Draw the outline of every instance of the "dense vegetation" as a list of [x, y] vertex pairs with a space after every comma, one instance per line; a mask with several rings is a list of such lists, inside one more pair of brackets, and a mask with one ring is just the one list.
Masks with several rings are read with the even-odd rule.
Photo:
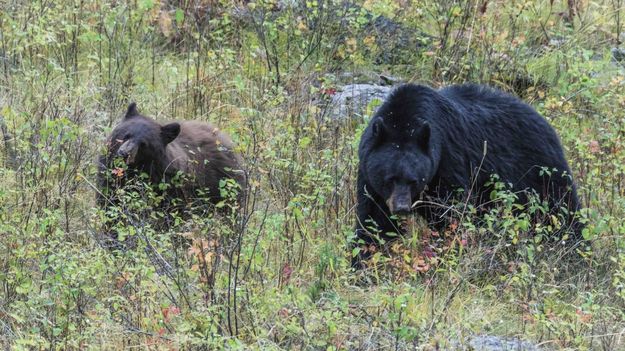
[[[582, 1], [518, 0], [286, 1], [150, 0], [120, 1], [71, 0], [35, 1], [1, 1], [0, 26], [0, 126], [2, 130], [0, 184], [0, 346], [6, 349], [243, 349], [452, 349], [461, 347], [470, 336], [482, 334], [516, 337], [556, 349], [615, 350], [625, 348], [625, 76], [622, 51], [624, 2], [617, 0]], [[514, 216], [507, 202], [478, 219], [468, 210], [443, 233], [430, 232], [419, 220], [409, 235], [390, 246], [391, 255], [376, 254], [367, 271], [351, 272], [347, 242], [353, 235], [358, 138], [379, 101], [374, 101], [345, 118], [334, 118], [331, 101], [346, 83], [378, 82], [380, 74], [391, 80], [418, 82], [439, 86], [468, 81], [486, 83], [514, 93], [532, 104], [558, 130], [577, 181], [587, 223], [584, 235], [592, 245], [571, 256], [546, 248], [540, 239], [523, 236], [531, 225], [523, 216]], [[160, 230], [152, 220], [164, 214], [150, 209], [155, 194], [129, 198], [119, 212], [121, 234], [136, 239], [136, 249], [114, 252], [101, 246], [100, 229], [108, 214], [95, 206], [95, 161], [109, 133], [130, 101], [136, 101], [141, 111], [160, 120], [193, 119], [210, 121], [231, 134], [249, 169], [248, 199], [237, 211], [236, 225], [207, 214], [181, 219], [168, 230]]]

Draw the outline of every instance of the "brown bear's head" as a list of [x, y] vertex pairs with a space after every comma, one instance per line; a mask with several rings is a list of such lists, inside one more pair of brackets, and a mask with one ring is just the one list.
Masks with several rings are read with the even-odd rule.
[[165, 150], [168, 144], [174, 140], [180, 132], [180, 125], [177, 123], [171, 123], [162, 126], [152, 119], [139, 114], [135, 103], [131, 103], [122, 121], [114, 129], [108, 142], [107, 159], [111, 162], [115, 159], [122, 159], [130, 169], [145, 171], [151, 173], [154, 171], [160, 171], [160, 164], [166, 161], [166, 157]]

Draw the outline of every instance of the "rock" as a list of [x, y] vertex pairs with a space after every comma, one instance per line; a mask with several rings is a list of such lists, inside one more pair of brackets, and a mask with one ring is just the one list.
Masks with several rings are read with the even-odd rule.
[[331, 100], [328, 107], [329, 112], [332, 119], [339, 120], [362, 115], [371, 101], [378, 100], [381, 104], [392, 91], [392, 87], [372, 84], [350, 84], [344, 86], [339, 89], [331, 96]]
[[360, 70], [356, 69], [354, 70], [344, 71], [337, 73], [336, 78], [336, 84], [342, 85], [353, 84], [372, 84], [387, 85], [382, 83], [381, 75], [373, 71], [367, 70]]
[[397, 77], [389, 75], [381, 74], [379, 76], [381, 82], [384, 86], [398, 84], [401, 80]]
[[612, 60], [615, 62], [621, 62], [625, 60], [625, 48], [613, 47], [611, 50]]
[[537, 346], [529, 342], [514, 338], [503, 338], [492, 336], [481, 335], [473, 337], [468, 344], [475, 350], [492, 351], [529, 351], [540, 350]]
[[549, 46], [556, 47], [554, 48], [559, 48], [565, 45], [567, 41], [566, 38], [560, 37], [557, 37], [549, 39]]
[[336, 75], [337, 80], [337, 84], [370, 84], [384, 86], [390, 86], [398, 84], [402, 82], [401, 78], [390, 75], [386, 73], [378, 73], [373, 71], [367, 70], [351, 70], [341, 72]]
[[484, 335], [476, 335], [468, 338], [465, 342], [462, 343], [452, 342], [453, 350], [474, 351], [535, 351], [544, 350], [544, 349], [530, 342], [512, 337], [503, 337]]

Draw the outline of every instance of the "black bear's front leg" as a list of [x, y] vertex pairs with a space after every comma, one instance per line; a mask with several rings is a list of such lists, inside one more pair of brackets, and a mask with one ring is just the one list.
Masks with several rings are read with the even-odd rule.
[[360, 248], [359, 253], [352, 257], [352, 267], [359, 269], [362, 268], [362, 261], [367, 259], [372, 255], [368, 248], [369, 246], [378, 244], [380, 239], [385, 240], [393, 238], [389, 233], [402, 233], [395, 220], [391, 218], [389, 210], [384, 200], [372, 192], [372, 188], [367, 186], [361, 170], [359, 170], [357, 184], [357, 215], [355, 235], [356, 237], [352, 244], [352, 248]]

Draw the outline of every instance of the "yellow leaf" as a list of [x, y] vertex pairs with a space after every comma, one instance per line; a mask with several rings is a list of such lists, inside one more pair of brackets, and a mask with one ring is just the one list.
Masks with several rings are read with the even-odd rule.
[[375, 43], [375, 36], [368, 36], [363, 39], [364, 44], [368, 46], [373, 46]]
[[357, 40], [354, 38], [348, 38], [345, 42], [347, 49], [348, 52], [354, 52], [357, 48]]
[[171, 36], [172, 28], [172, 21], [171, 16], [170, 16], [168, 11], [161, 11], [158, 20], [160, 29], [164, 36], [169, 38]]
[[304, 22], [300, 20], [298, 23], [297, 28], [299, 30], [303, 32], [308, 30], [308, 28]]

